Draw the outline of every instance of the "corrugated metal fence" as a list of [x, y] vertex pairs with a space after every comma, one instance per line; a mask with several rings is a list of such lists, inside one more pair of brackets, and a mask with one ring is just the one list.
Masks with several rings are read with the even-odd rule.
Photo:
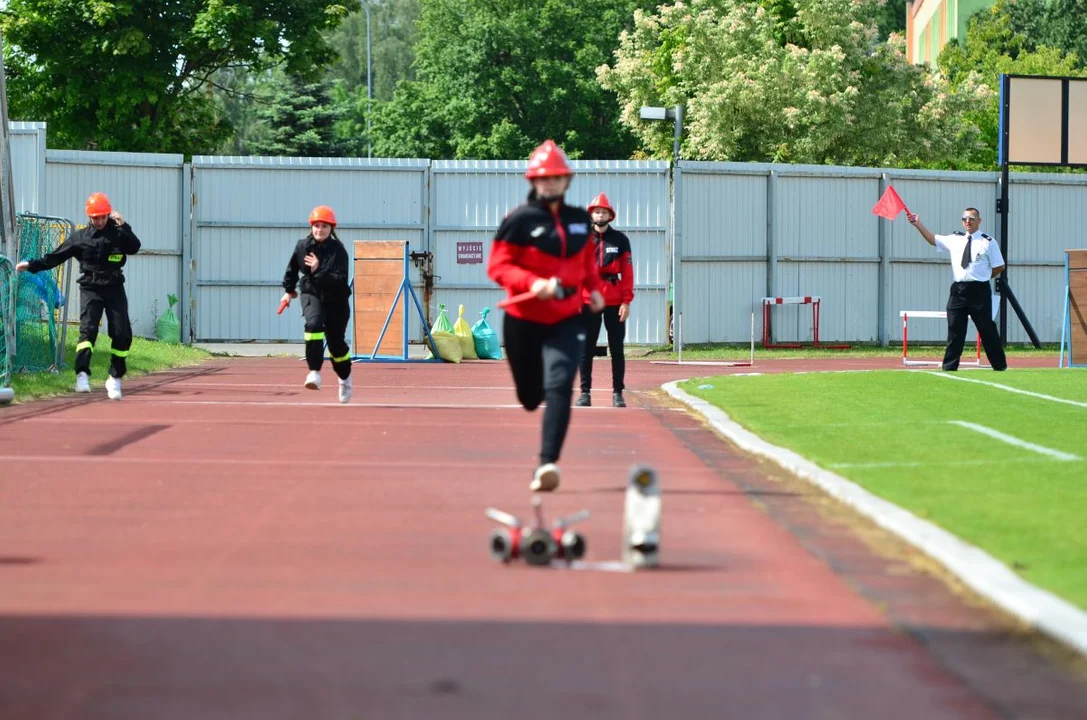
[[[67, 217], [83, 223], [82, 203], [89, 191], [104, 190], [143, 240], [145, 250], [131, 260], [126, 274], [135, 333], [149, 337], [170, 293], [178, 294], [184, 338], [201, 341], [296, 341], [301, 331], [297, 316], [273, 313], [291, 247], [306, 231], [306, 218], [313, 205], [329, 204], [337, 211], [340, 237], [350, 248], [355, 240], [406, 240], [418, 255], [411, 278], [433, 321], [440, 302], [454, 321], [460, 303], [470, 324], [484, 305], [493, 307], [502, 294], [485, 275], [491, 237], [504, 215], [525, 198], [524, 161], [432, 161], [428, 160], [196, 157], [187, 165], [180, 155], [47, 151], [43, 123], [12, 123], [12, 152], [18, 210]], [[949, 257], [938, 255], [901, 217], [893, 223], [876, 218], [870, 210], [889, 182], [934, 232], [953, 232], [963, 207], [978, 206], [987, 232], [998, 238], [999, 174], [680, 161], [673, 180], [670, 163], [647, 161], [579, 161], [567, 201], [585, 206], [596, 193], [606, 191], [619, 213], [614, 225], [629, 235], [634, 249], [636, 294], [627, 339], [632, 345], [667, 342], [673, 242], [677, 250], [676, 309], [683, 314], [683, 342], [747, 342], [750, 313], [756, 312], [756, 334], [761, 333], [760, 301], [763, 296], [821, 295], [821, 340], [892, 343], [900, 338], [898, 311], [943, 309], [950, 280]], [[1064, 249], [1087, 244], [1081, 233], [1087, 219], [1087, 177], [1015, 173], [1010, 188], [1010, 282], [1042, 341], [1056, 342], [1060, 335]], [[781, 341], [811, 339], [810, 309], [784, 305], [773, 310], [774, 339]], [[911, 326], [911, 337], [940, 342], [947, 330], [935, 321]], [[483, 244], [482, 261], [470, 262], [456, 251], [461, 243]], [[1014, 315], [1008, 321], [1009, 342], [1028, 341]], [[413, 323], [413, 340], [421, 340], [421, 327]], [[677, 212], [672, 226], [673, 187]]]

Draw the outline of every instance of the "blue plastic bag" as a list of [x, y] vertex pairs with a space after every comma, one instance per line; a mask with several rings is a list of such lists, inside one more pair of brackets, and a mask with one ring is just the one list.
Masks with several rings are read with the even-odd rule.
[[491, 360], [502, 360], [501, 348], [497, 335], [486, 319], [490, 311], [490, 307], [485, 307], [480, 311], [481, 319], [471, 328], [476, 353], [480, 359]]

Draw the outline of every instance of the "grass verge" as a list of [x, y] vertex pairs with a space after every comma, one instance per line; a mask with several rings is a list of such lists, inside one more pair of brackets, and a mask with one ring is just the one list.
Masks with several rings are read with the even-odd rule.
[[[185, 345], [164, 343], [136, 337], [133, 341], [127, 361], [126, 379], [172, 368], [200, 365], [212, 355], [204, 350]], [[65, 356], [66, 362], [65, 369], [58, 372], [35, 372], [14, 374], [12, 381], [16, 404], [42, 398], [68, 394], [74, 392], [74, 367], [75, 348], [78, 333], [69, 333]], [[100, 386], [106, 380], [110, 355], [110, 340], [102, 332], [95, 346], [91, 364], [91, 384]]]

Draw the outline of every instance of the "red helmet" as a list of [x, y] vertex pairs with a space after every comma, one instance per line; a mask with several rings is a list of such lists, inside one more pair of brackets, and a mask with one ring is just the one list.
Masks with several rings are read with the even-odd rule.
[[610, 214], [613, 220], [616, 216], [615, 211], [611, 205], [605, 193], [601, 192], [594, 198], [588, 206], [588, 212], [592, 213], [593, 209], [606, 209]]
[[112, 209], [110, 202], [106, 194], [99, 192], [94, 192], [87, 198], [85, 208], [87, 217], [95, 217], [109, 215]]
[[324, 205], [314, 207], [309, 216], [309, 224], [313, 224], [317, 222], [323, 222], [335, 227], [337, 223], [335, 215], [332, 209]]
[[566, 155], [552, 140], [548, 139], [541, 144], [531, 155], [525, 177], [529, 179], [537, 178], [571, 176], [573, 172], [569, 165]]

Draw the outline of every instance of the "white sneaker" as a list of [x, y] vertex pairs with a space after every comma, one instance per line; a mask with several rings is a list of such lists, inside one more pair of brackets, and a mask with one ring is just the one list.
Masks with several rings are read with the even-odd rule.
[[319, 390], [321, 386], [321, 379], [320, 374], [316, 371], [310, 371], [307, 375], [304, 384], [306, 388], [314, 390]]
[[345, 379], [339, 379], [339, 402], [342, 404], [348, 404], [352, 396], [353, 384], [351, 376]]
[[549, 463], [539, 466], [535, 472], [534, 478], [530, 486], [530, 490], [534, 492], [549, 492], [558, 488], [560, 481], [560, 472], [558, 466], [554, 463]]
[[75, 392], [80, 393], [89, 393], [90, 389], [89, 378], [88, 374], [84, 372], [81, 372], [76, 374], [75, 387]]
[[108, 376], [105, 385], [108, 398], [112, 400], [122, 400], [122, 379], [111, 376]]

